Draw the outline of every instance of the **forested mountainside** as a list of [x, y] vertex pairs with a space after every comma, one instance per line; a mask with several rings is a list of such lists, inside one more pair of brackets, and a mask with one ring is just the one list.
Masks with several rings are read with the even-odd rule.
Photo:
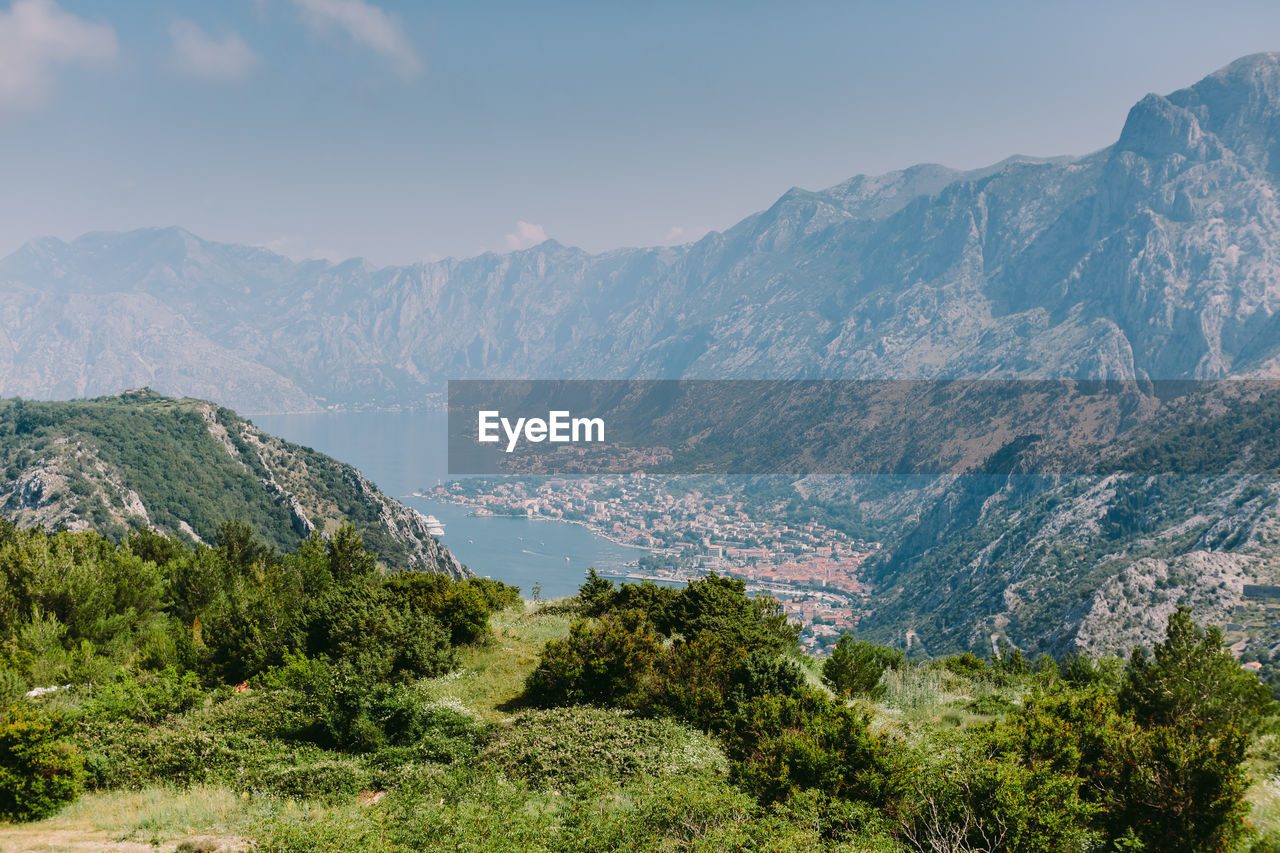
[[317, 452], [265, 434], [229, 410], [202, 400], [168, 398], [145, 389], [110, 397], [66, 402], [0, 401], [0, 515], [16, 523], [47, 528], [94, 529], [120, 539], [128, 530], [146, 527], [177, 536], [190, 544], [217, 542], [221, 526], [230, 520], [248, 525], [270, 545], [280, 549], [295, 548], [314, 531], [327, 535], [351, 521], [379, 560], [390, 569], [416, 569], [462, 577], [470, 574], [429, 532], [420, 514], [384, 494], [356, 469]]
[[178, 228], [89, 234], [72, 241], [37, 239], [0, 262], [0, 392], [40, 398], [86, 396], [149, 384], [165, 392], [206, 397], [245, 411], [293, 411], [334, 404], [418, 405], [448, 377], [808, 377], [1061, 376], [1173, 378], [1273, 374], [1280, 351], [1280, 211], [1276, 198], [1280, 125], [1280, 56], [1261, 54], [1244, 58], [1184, 90], [1144, 98], [1132, 108], [1114, 145], [1083, 157], [1013, 158], [971, 173], [927, 165], [875, 177], [860, 176], [817, 193], [793, 188], [767, 210], [690, 245], [591, 254], [550, 241], [521, 252], [378, 269], [362, 261], [295, 263], [265, 250], [208, 242]]

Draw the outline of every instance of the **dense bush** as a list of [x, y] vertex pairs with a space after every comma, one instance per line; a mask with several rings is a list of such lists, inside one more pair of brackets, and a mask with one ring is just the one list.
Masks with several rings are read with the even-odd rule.
[[893, 769], [896, 748], [887, 736], [871, 732], [869, 712], [833, 701], [815, 691], [805, 689], [793, 695], [762, 695], [747, 702], [730, 721], [725, 738], [727, 751], [734, 762], [734, 777], [749, 790], [765, 801], [783, 800], [804, 789], [816, 789], [841, 798], [883, 805], [893, 799], [896, 784]]
[[1269, 691], [1253, 674], [1243, 671], [1225, 646], [1218, 628], [1199, 629], [1192, 619], [1190, 609], [1182, 606], [1168, 620], [1167, 639], [1155, 649], [1151, 659], [1140, 649], [1136, 649], [1129, 663], [1118, 697], [1121, 710], [1131, 712], [1140, 724], [1150, 726], [1176, 726], [1210, 735], [1257, 720], [1273, 706]]
[[18, 703], [9, 707], [0, 723], [0, 815], [13, 820], [32, 820], [48, 816], [76, 797], [81, 790], [84, 775], [82, 758], [69, 740], [70, 724], [59, 714], [46, 712], [25, 703]]
[[1091, 810], [1087, 827], [1111, 844], [1125, 839], [1153, 850], [1211, 851], [1226, 849], [1245, 834], [1245, 762], [1248, 739], [1245, 733], [1270, 706], [1267, 690], [1255, 677], [1239, 668], [1214, 629], [1199, 630], [1185, 608], [1170, 615], [1166, 640], [1156, 647], [1153, 659], [1137, 650], [1131, 659], [1118, 694], [1105, 688], [1107, 679], [1090, 678], [1081, 663], [1071, 665], [1091, 687], [1083, 692], [1058, 691], [1031, 697], [1025, 707], [991, 730], [993, 747], [1031, 770], [1044, 768], [1074, 783], [1080, 799]]
[[763, 649], [773, 652], [795, 649], [799, 628], [788, 621], [780, 605], [770, 597], [748, 597], [743, 581], [713, 574], [691, 582], [678, 590], [645, 581], [638, 584], [624, 584], [618, 587], [591, 570], [578, 595], [585, 613], [591, 616], [632, 612], [640, 614], [664, 637], [679, 635], [690, 639], [703, 635], [714, 636], [748, 650]]
[[830, 657], [823, 663], [822, 674], [824, 683], [838, 694], [856, 694], [877, 698], [883, 694], [883, 688], [879, 683], [885, 669], [899, 669], [905, 661], [905, 654], [900, 650], [854, 640], [852, 636], [846, 634], [840, 638]]
[[707, 731], [723, 731], [737, 710], [754, 698], [768, 695], [785, 696], [797, 693], [806, 682], [804, 674], [793, 661], [761, 650], [750, 652], [714, 636], [704, 635], [688, 640], [680, 640], [664, 651], [655, 669], [655, 677], [649, 682], [647, 694], [636, 703], [649, 712], [671, 714]]
[[493, 603], [509, 601], [510, 596], [500, 590], [470, 582], [456, 583], [446, 576], [420, 573], [401, 573], [388, 579], [386, 586], [397, 606], [408, 605], [439, 620], [447, 631], [450, 639], [455, 644], [472, 643], [481, 640], [489, 631], [489, 614], [496, 608]]
[[1071, 687], [1080, 689], [1099, 688], [1110, 690], [1118, 689], [1124, 673], [1124, 662], [1118, 657], [1095, 657], [1081, 653], [1073, 653], [1062, 660], [1058, 666], [1059, 677]]
[[402, 605], [376, 581], [356, 581], [335, 586], [314, 602], [308, 615], [307, 652], [314, 656], [326, 655], [353, 669], [357, 675], [370, 683], [400, 681], [408, 678], [439, 675], [448, 672], [456, 664], [456, 656], [445, 629], [434, 618], [415, 607]]
[[205, 698], [205, 692], [197, 675], [192, 672], [181, 672], [171, 667], [163, 670], [133, 672], [122, 668], [113, 679], [96, 684], [90, 700], [86, 705], [85, 712], [89, 717], [104, 720], [131, 720], [147, 723], [157, 722], [171, 715], [185, 713], [200, 704]]
[[[1216, 631], [1198, 629], [1185, 609], [1172, 614], [1166, 640], [1149, 656], [1138, 650], [1123, 670], [1117, 660], [1075, 655], [1059, 663], [1041, 658], [1032, 666], [1017, 649], [1003, 649], [990, 664], [969, 653], [924, 666], [907, 663], [901, 652], [844, 637], [823, 667], [823, 679], [837, 697], [814, 691], [793, 661], [794, 640], [773, 620], [772, 603], [752, 601], [736, 583], [713, 577], [677, 591], [644, 584], [619, 586], [590, 575], [579, 594], [583, 610], [600, 618], [576, 623], [568, 640], [549, 642], [527, 691], [545, 705], [587, 701], [670, 716], [719, 736], [731, 764], [731, 779], [765, 803], [785, 803], [807, 796], [831, 797], [893, 816], [897, 838], [916, 850], [1078, 851], [1097, 845], [1193, 851], [1225, 850], [1246, 833], [1243, 767], [1250, 728], [1272, 708], [1265, 687], [1236, 664]], [[875, 728], [870, 711], [846, 700], [851, 695], [890, 700], [896, 709], [935, 708], [948, 678], [974, 690], [963, 706], [998, 720], [968, 727], [953, 714], [954, 733], [934, 728], [925, 745], [912, 747]], [[923, 705], [902, 695], [915, 683], [930, 684]]]
[[634, 610], [617, 615], [607, 615], [597, 622], [577, 621], [571, 626], [568, 638], [548, 642], [536, 667], [526, 680], [526, 697], [535, 704], [550, 706], [584, 703], [611, 704], [630, 706], [635, 705], [662, 649], [661, 640], [643, 615]]
[[[588, 610], [602, 614], [598, 620], [575, 622], [567, 640], [549, 642], [527, 684], [526, 697], [545, 705], [585, 702], [639, 709], [652, 715], [669, 715], [720, 736], [733, 763], [733, 778], [764, 801], [780, 801], [809, 788], [851, 799], [882, 802], [889, 796], [891, 747], [886, 739], [870, 732], [868, 715], [809, 688], [804, 672], [786, 656], [796, 652], [796, 634], [772, 599], [749, 599], [741, 583], [713, 576], [690, 584], [683, 590], [660, 592], [653, 584], [618, 587], [591, 575], [580, 593]], [[650, 603], [647, 610], [613, 610], [619, 601]], [[654, 620], [662, 634], [677, 638], [665, 646], [654, 629]]]
[[934, 851], [971, 850], [998, 850], [1013, 853], [1070, 853], [1090, 849], [1096, 838], [1089, 825], [1096, 808], [1081, 798], [1077, 780], [1048, 764], [1027, 763], [1001, 750], [987, 731], [965, 732], [942, 744], [927, 744], [902, 778], [908, 790], [897, 806], [900, 834], [912, 849]]
[[655, 624], [664, 635], [680, 634], [687, 638], [713, 636], [748, 650], [764, 650], [777, 653], [795, 650], [800, 628], [788, 620], [781, 606], [772, 597], [747, 597], [744, 581], [711, 575], [691, 582], [670, 599], [670, 604], [656, 615]]
[[428, 761], [473, 754], [483, 736], [483, 729], [456, 712], [437, 707], [410, 685], [372, 678], [368, 672], [346, 660], [311, 659], [294, 654], [281, 667], [273, 668], [256, 682], [262, 696], [254, 699], [265, 707], [267, 730], [258, 729], [267, 736], [307, 742], [345, 751], [372, 752], [391, 747], [414, 747], [411, 756]]
[[373, 771], [351, 758], [326, 758], [311, 763], [295, 765], [274, 764], [263, 767], [256, 771], [248, 782], [253, 789], [270, 792], [279, 796], [300, 799], [337, 800], [350, 799], [373, 785], [375, 776]]
[[1244, 831], [1246, 777], [1243, 772], [1248, 743], [1246, 732], [1274, 707], [1269, 689], [1252, 674], [1241, 670], [1223, 643], [1219, 630], [1197, 628], [1188, 608], [1180, 608], [1169, 617], [1167, 639], [1154, 650], [1153, 658], [1135, 649], [1116, 700], [1119, 710], [1132, 716], [1142, 733], [1130, 746], [1129, 763], [1141, 770], [1123, 779], [1117, 825], [1132, 829], [1152, 849], [1219, 850], [1240, 838]]

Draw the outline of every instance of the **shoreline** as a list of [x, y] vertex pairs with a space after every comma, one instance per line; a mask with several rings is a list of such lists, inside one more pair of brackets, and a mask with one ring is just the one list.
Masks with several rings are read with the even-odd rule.
[[577, 519], [556, 518], [539, 514], [530, 515], [526, 514], [521, 515], [502, 513], [491, 513], [487, 516], [475, 512], [475, 506], [467, 502], [453, 501], [415, 491], [410, 493], [411, 497], [423, 500], [435, 500], [453, 506], [468, 508], [467, 516], [474, 517], [501, 517], [549, 522], [559, 522], [573, 524], [581, 526], [592, 534], [615, 545], [654, 554], [660, 553], [660, 549], [621, 541], [588, 522]]

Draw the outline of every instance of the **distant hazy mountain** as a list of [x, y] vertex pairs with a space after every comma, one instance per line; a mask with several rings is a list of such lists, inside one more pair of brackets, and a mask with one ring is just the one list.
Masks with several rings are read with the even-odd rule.
[[430, 533], [422, 515], [382, 493], [357, 470], [320, 453], [268, 436], [228, 410], [201, 400], [167, 398], [145, 389], [113, 397], [69, 402], [0, 401], [0, 516], [25, 526], [89, 528], [121, 536], [130, 528], [149, 527], [190, 540], [213, 543], [223, 521], [245, 522], [268, 544], [292, 550], [316, 529], [327, 535], [345, 521], [354, 523], [368, 546], [388, 568], [442, 572], [459, 578], [471, 574]]
[[519, 252], [377, 270], [360, 261], [294, 263], [264, 250], [206, 242], [177, 228], [34, 241], [0, 262], [0, 393], [46, 398], [91, 395], [146, 384], [170, 392], [211, 398], [247, 411], [300, 410], [333, 403], [415, 404], [449, 377], [805, 376], [900, 377], [1011, 375], [1177, 378], [1277, 374], [1280, 358], [1280, 56], [1266, 53], [1242, 59], [1185, 90], [1142, 99], [1130, 112], [1116, 145], [1084, 157], [1047, 160], [1013, 158], [978, 172], [958, 172], [927, 165], [876, 177], [859, 177], [821, 192], [791, 189], [770, 208], [691, 245], [590, 254], [550, 242]]

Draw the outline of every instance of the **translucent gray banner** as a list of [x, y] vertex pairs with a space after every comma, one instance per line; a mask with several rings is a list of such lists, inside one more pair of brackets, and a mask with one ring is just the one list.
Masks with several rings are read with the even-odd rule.
[[1218, 475], [1238, 466], [1275, 469], [1280, 463], [1280, 381], [898, 380], [458, 380], [449, 382], [449, 473], [535, 475], [617, 473], [775, 475], [912, 475], [997, 474], [1063, 475], [1119, 471]]

